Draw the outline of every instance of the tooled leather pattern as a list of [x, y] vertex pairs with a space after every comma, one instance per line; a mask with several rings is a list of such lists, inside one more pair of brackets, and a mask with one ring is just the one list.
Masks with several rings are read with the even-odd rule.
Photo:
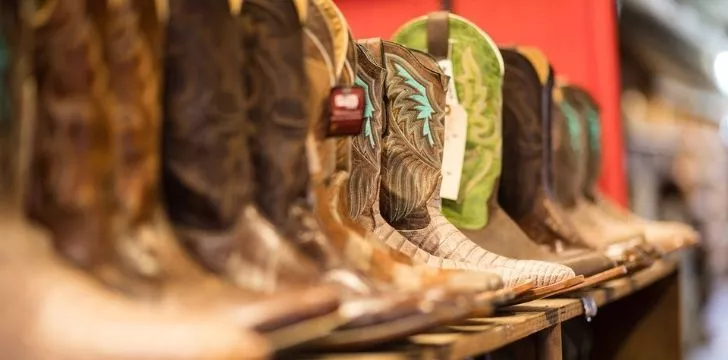
[[238, 218], [242, 204], [248, 201], [250, 194], [250, 182], [246, 180], [251, 172], [246, 146], [246, 137], [241, 125], [243, 101], [239, 72], [242, 56], [235, 39], [235, 28], [225, 1], [204, 1], [177, 0], [170, 2], [170, 21], [167, 27], [165, 82], [165, 113], [163, 139], [164, 162], [163, 177], [168, 212], [173, 222], [200, 229], [217, 230], [230, 229]]
[[351, 159], [352, 165], [349, 178], [349, 214], [353, 219], [357, 219], [361, 216], [366, 217], [369, 223], [367, 229], [371, 230], [373, 227], [371, 210], [375, 199], [378, 197], [380, 172], [381, 152], [382, 106], [384, 79], [384, 70], [373, 63], [371, 59], [366, 58], [371, 55], [360, 46], [360, 65], [358, 69], [355, 84], [362, 87], [365, 92], [365, 117], [361, 135], [352, 138]]
[[44, 23], [37, 27], [36, 38], [35, 70], [38, 87], [37, 123], [34, 135], [34, 154], [31, 163], [28, 210], [32, 217], [48, 227], [54, 235], [54, 244], [79, 265], [91, 266], [105, 260], [109, 251], [111, 202], [109, 196], [111, 189], [111, 166], [109, 129], [104, 117], [104, 102], [107, 98], [107, 69], [103, 61], [100, 37], [85, 14], [85, 3], [80, 1], [60, 1], [52, 4], [53, 8]]
[[430, 223], [425, 204], [435, 190], [439, 176], [442, 146], [441, 137], [435, 133], [443, 131], [442, 119], [444, 115], [442, 104], [433, 104], [428, 97], [428, 87], [434, 86], [431, 79], [425, 78], [405, 60], [397, 55], [388, 53], [384, 56], [387, 70], [386, 80], [388, 131], [383, 140], [380, 203], [382, 214], [387, 221], [398, 229], [413, 229], [422, 228]]

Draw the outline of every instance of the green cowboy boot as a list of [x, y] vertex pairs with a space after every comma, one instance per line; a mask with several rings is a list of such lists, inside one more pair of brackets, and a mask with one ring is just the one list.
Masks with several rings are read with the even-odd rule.
[[674, 222], [653, 221], [641, 218], [621, 208], [599, 193], [596, 185], [601, 171], [601, 144], [600, 131], [601, 123], [599, 118], [598, 107], [594, 99], [583, 89], [572, 85], [566, 87], [566, 92], [578, 106], [578, 112], [580, 113], [585, 136], [585, 150], [586, 174], [585, 179], [580, 190], [586, 202], [596, 205], [600, 212], [606, 214], [624, 224], [628, 224], [640, 228], [643, 232], [648, 242], [655, 245], [660, 252], [667, 253], [675, 251], [681, 248], [694, 245], [698, 240], [697, 232], [685, 224]]
[[468, 127], [463, 168], [457, 199], [447, 199], [443, 201], [444, 213], [466, 236], [484, 248], [507, 257], [526, 260], [545, 260], [569, 266], [579, 275], [595, 275], [608, 270], [613, 266], [600, 254], [571, 251], [554, 255], [535, 244], [501, 208], [496, 195], [501, 171], [502, 153], [501, 118], [501, 87], [503, 75], [503, 61], [499, 51], [487, 34], [466, 20], [455, 15], [448, 15], [449, 21], [437, 20], [438, 14], [433, 14], [425, 21], [416, 21], [402, 29], [399, 38], [416, 47], [426, 47], [440, 52], [439, 59], [452, 59], [454, 78], [454, 91], [467, 113]]

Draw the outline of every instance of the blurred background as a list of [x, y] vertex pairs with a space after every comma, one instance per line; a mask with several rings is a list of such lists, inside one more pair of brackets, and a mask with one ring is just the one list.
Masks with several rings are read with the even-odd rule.
[[538, 46], [547, 54], [558, 75], [586, 88], [598, 99], [602, 108], [603, 173], [600, 184], [606, 194], [641, 215], [653, 219], [679, 220], [690, 223], [702, 232], [702, 246], [684, 255], [682, 277], [683, 338], [686, 358], [698, 360], [726, 359], [728, 351], [728, 186], [728, 0], [368, 0], [336, 0], [357, 37], [388, 37], [409, 18], [444, 8], [468, 18], [482, 28], [499, 44], [517, 44]]

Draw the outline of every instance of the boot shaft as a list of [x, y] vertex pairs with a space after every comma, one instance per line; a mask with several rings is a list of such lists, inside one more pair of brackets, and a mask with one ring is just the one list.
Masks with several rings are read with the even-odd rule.
[[381, 67], [383, 53], [380, 39], [372, 39], [364, 45], [358, 45], [358, 64], [355, 85], [362, 87], [364, 91], [364, 122], [361, 134], [351, 139], [351, 169], [349, 179], [349, 214], [353, 219], [362, 220], [369, 219], [369, 223], [364, 226], [369, 230], [373, 230], [372, 208], [376, 202], [379, 192], [381, 157], [381, 137], [383, 130], [383, 98], [385, 69]]
[[[243, 10], [238, 20], [243, 42], [241, 46], [246, 49], [246, 59], [243, 71], [246, 88], [247, 116], [253, 130], [250, 140], [256, 182], [264, 191], [255, 192], [255, 200], [261, 211], [275, 224], [284, 224], [288, 221], [290, 204], [306, 194], [308, 168], [305, 151], [305, 140], [308, 128], [308, 110], [306, 106], [306, 95], [309, 91], [304, 65], [304, 31], [295, 5], [289, 1], [266, 1], [254, 0], [243, 4]], [[316, 11], [308, 11], [306, 23], [323, 23], [315, 20]]]
[[251, 171], [246, 146], [247, 139], [244, 129], [244, 100], [241, 73], [242, 55], [234, 21], [225, 0], [200, 1], [190, 0], [170, 0], [169, 5], [169, 18], [166, 29], [164, 86], [163, 177], [167, 210], [173, 223], [204, 229], [226, 229], [232, 225], [250, 194], [250, 182], [245, 180]]
[[586, 91], [579, 87], [574, 86], [570, 88], [576, 98], [581, 104], [581, 113], [583, 133], [585, 144], [584, 150], [585, 176], [581, 190], [584, 195], [593, 200], [597, 198], [596, 191], [598, 181], [601, 174], [602, 159], [601, 156], [601, 127], [600, 112], [598, 104], [594, 98]]
[[497, 186], [501, 170], [502, 154], [501, 120], [503, 67], [503, 60], [499, 51], [487, 34], [468, 21], [456, 15], [445, 13], [432, 13], [426, 18], [415, 19], [398, 30], [395, 36], [396, 41], [419, 50], [426, 50], [439, 59], [448, 59], [452, 62], [455, 94], [449, 94], [450, 98], [455, 98], [467, 115], [467, 131], [464, 157], [457, 200], [443, 199], [443, 212], [451, 222], [460, 228], [478, 229], [487, 225], [489, 212], [497, 206]]
[[560, 204], [567, 208], [575, 206], [579, 191], [580, 166], [580, 160], [583, 155], [581, 122], [574, 102], [564, 87], [554, 91], [555, 102], [552, 113], [552, 135], [554, 178], [554, 196]]
[[439, 198], [440, 169], [442, 158], [442, 138], [444, 129], [445, 91], [446, 78], [433, 59], [423, 54], [419, 57], [402, 46], [385, 41], [383, 45], [385, 54], [384, 59], [387, 72], [385, 82], [385, 105], [386, 131], [383, 136], [380, 201], [381, 215], [397, 229], [422, 229], [430, 222], [426, 204], [433, 198]]
[[105, 55], [109, 68], [110, 110], [110, 123], [114, 139], [115, 198], [124, 222], [131, 226], [150, 221], [159, 204], [159, 190], [161, 109], [160, 103], [161, 59], [161, 26], [154, 2], [142, 0], [110, 2], [102, 10], [100, 27], [105, 45]]
[[538, 74], [527, 58], [513, 49], [501, 49], [505, 64], [505, 73], [503, 89], [503, 170], [501, 176], [501, 183], [498, 194], [499, 203], [508, 214], [516, 220], [520, 220], [530, 212], [542, 190], [546, 157], [542, 117], [543, 105], [541, 88]]
[[36, 14], [45, 14], [38, 22], [34, 36], [35, 47], [34, 70], [37, 82], [37, 96], [36, 121], [32, 135], [33, 151], [30, 169], [28, 212], [31, 217], [47, 227], [52, 232], [56, 247], [81, 266], [93, 266], [110, 256], [112, 197], [113, 192], [112, 173], [112, 141], [108, 118], [108, 68], [104, 61], [100, 35], [91, 18], [85, 1], [59, 1], [46, 3]]

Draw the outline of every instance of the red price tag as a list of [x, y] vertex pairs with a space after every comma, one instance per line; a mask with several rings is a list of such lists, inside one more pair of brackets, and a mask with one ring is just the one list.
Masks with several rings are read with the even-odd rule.
[[327, 134], [329, 137], [348, 136], [358, 135], [361, 133], [364, 120], [364, 90], [362, 87], [354, 86], [352, 87], [334, 87], [331, 91], [329, 99], [329, 121]]

